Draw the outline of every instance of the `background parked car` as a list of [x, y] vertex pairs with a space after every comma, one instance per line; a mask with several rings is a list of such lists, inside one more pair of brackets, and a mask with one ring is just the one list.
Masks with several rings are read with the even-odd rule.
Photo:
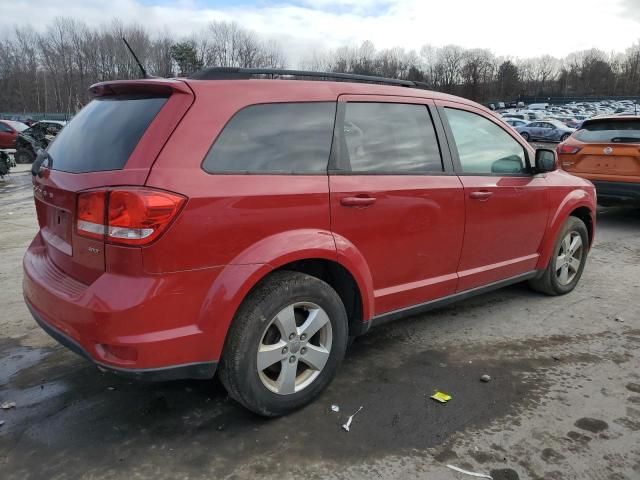
[[557, 150], [561, 167], [572, 174], [590, 180], [596, 187], [598, 203], [604, 206], [626, 203], [640, 205], [640, 116], [612, 116], [586, 120], [581, 128], [565, 142], [558, 145]]
[[556, 120], [549, 120], [532, 122], [526, 125], [515, 128], [522, 136], [526, 141], [535, 140], [553, 142], [558, 142], [563, 141], [570, 137], [575, 130]]
[[523, 120], [527, 120], [528, 118], [527, 114], [525, 113], [506, 113], [502, 114], [502, 115], [504, 119], [511, 118]]
[[32, 163], [36, 157], [38, 149], [45, 149], [51, 141], [60, 131], [64, 126], [66, 122], [58, 121], [51, 121], [48, 120], [35, 123], [33, 126], [21, 132], [17, 137], [15, 145], [16, 150], [15, 157], [16, 163]]
[[28, 128], [28, 126], [20, 122], [8, 120], [0, 120], [0, 148], [12, 149], [15, 148], [16, 137], [17, 137], [19, 133]]
[[550, 104], [546, 103], [533, 103], [535, 104], [531, 104], [528, 106], [529, 110], [544, 110], [548, 108]]
[[505, 118], [505, 122], [515, 128], [527, 125], [530, 123], [529, 121], [517, 118]]
[[552, 119], [556, 120], [564, 124], [565, 125], [570, 128], [578, 128], [582, 123], [582, 121], [576, 119], [571, 116], [565, 115], [557, 115], [552, 117]]

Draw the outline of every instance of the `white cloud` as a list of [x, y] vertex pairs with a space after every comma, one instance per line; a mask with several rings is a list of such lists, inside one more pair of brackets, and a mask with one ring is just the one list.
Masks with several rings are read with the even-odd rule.
[[452, 43], [467, 47], [489, 48], [497, 54], [524, 57], [548, 54], [563, 56], [572, 51], [594, 47], [610, 51], [622, 51], [640, 38], [640, 13], [636, 5], [637, 0], [536, 0], [532, 1], [494, 0], [437, 0], [281, 0], [277, 4], [257, 0], [255, 5], [245, 4], [209, 7], [201, 0], [68, 0], [59, 3], [46, 0], [0, 0], [0, 32], [16, 24], [29, 23], [42, 30], [55, 16], [71, 16], [95, 26], [116, 17], [126, 21], [134, 21], [154, 30], [166, 28], [179, 35], [187, 35], [199, 31], [211, 20], [233, 20], [270, 38], [279, 39], [294, 61], [312, 48], [334, 47], [345, 44], [357, 44], [368, 39], [380, 47], [400, 46], [409, 49], [419, 49], [422, 44], [443, 45]]

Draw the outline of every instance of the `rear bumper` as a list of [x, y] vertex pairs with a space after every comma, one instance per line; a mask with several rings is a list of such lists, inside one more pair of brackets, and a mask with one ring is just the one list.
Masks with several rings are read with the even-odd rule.
[[141, 369], [131, 368], [120, 368], [101, 363], [93, 358], [77, 341], [61, 332], [51, 325], [46, 322], [43, 318], [30, 304], [26, 299], [26, 304], [35, 320], [43, 330], [62, 345], [70, 350], [95, 364], [98, 368], [103, 369], [128, 378], [133, 378], [138, 380], [157, 381], [167, 381], [191, 378], [198, 379], [208, 379], [214, 376], [217, 366], [217, 362], [205, 362], [195, 363], [165, 367]]
[[595, 185], [597, 194], [598, 200], [608, 203], [621, 203], [640, 204], [640, 183], [603, 181], [597, 180], [592, 180], [592, 183]]
[[76, 353], [90, 360], [101, 368], [129, 377], [162, 380], [185, 378], [212, 378], [218, 361], [214, 352], [221, 350], [222, 338], [218, 339], [212, 332], [213, 323], [203, 324], [202, 307], [207, 297], [208, 291], [219, 270], [214, 269], [151, 275], [126, 276], [106, 272], [90, 285], [79, 282], [62, 271], [51, 261], [41, 238], [38, 234], [25, 254], [23, 265], [24, 270], [23, 289], [25, 301], [38, 324], [57, 341]]

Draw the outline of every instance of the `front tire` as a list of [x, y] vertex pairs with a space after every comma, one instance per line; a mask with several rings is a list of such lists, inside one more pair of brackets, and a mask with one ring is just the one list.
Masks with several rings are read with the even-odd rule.
[[230, 396], [248, 409], [260, 415], [271, 417], [283, 415], [299, 408], [312, 401], [332, 380], [344, 356], [348, 340], [348, 326], [345, 308], [337, 292], [322, 280], [302, 273], [290, 271], [280, 271], [272, 274], [247, 296], [238, 311], [228, 333], [219, 369], [219, 376]]
[[530, 280], [529, 284], [532, 289], [552, 296], [563, 295], [572, 291], [577, 285], [581, 277], [586, 263], [589, 241], [588, 231], [584, 222], [578, 218], [571, 216], [567, 220], [561, 230], [555, 245], [552, 256], [546, 269], [540, 277]]

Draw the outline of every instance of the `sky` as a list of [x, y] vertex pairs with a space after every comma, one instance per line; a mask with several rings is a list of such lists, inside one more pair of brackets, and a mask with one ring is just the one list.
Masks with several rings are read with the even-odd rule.
[[524, 58], [548, 54], [561, 57], [571, 52], [595, 47], [608, 51], [622, 51], [640, 40], [640, 0], [335, 0], [4, 0], [0, 0], [0, 35], [14, 25], [30, 24], [41, 30], [56, 16], [70, 16], [92, 25], [98, 25], [115, 17], [141, 24], [152, 30], [168, 30], [179, 35], [187, 35], [200, 31], [211, 20], [235, 21], [269, 39], [278, 39], [294, 64], [312, 51], [347, 45], [357, 45], [369, 39], [379, 48], [400, 47], [419, 50], [424, 43], [436, 46], [455, 44], [468, 48], [488, 48], [498, 55]]

